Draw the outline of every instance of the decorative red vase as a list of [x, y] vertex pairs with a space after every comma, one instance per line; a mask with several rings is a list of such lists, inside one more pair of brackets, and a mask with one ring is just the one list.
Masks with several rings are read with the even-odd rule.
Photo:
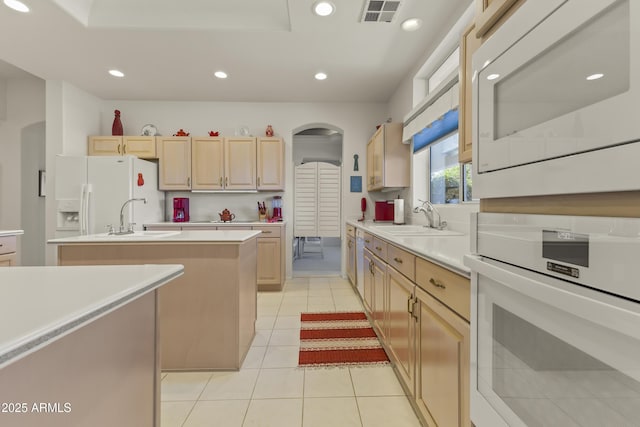
[[272, 126], [270, 125], [268, 125], [265, 132], [267, 137], [272, 137], [274, 136], [274, 132]]
[[123, 134], [123, 126], [120, 117], [120, 111], [118, 110], [114, 110], [115, 116], [112, 127], [112, 135], [115, 136], [122, 136]]

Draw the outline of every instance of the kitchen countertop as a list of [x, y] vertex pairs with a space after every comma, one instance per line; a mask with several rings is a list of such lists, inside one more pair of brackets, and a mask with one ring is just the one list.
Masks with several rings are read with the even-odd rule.
[[117, 308], [181, 275], [183, 271], [183, 265], [129, 265], [122, 266], [36, 267], [14, 267], [0, 269], [0, 352], [0, 367], [5, 366], [31, 353], [104, 314]]
[[201, 243], [205, 242], [224, 243], [241, 243], [262, 234], [259, 230], [210, 230], [184, 231], [137, 231], [133, 234], [117, 235], [109, 235], [106, 233], [68, 237], [49, 240], [48, 243], [57, 244], [90, 243], [139, 243], [143, 242], [164, 243], [168, 242], [179, 243], [192, 242]]
[[[470, 254], [470, 239], [468, 231], [462, 235], [450, 236], [404, 236], [394, 235], [377, 229], [377, 227], [391, 225], [388, 223], [376, 223], [372, 221], [368, 221], [360, 222], [356, 220], [347, 220], [347, 223], [379, 237], [414, 254], [429, 260], [459, 274], [470, 277], [470, 270], [463, 262], [464, 255]], [[397, 225], [397, 227], [402, 227], [402, 225]]]
[[215, 226], [277, 226], [286, 224], [286, 221], [270, 222], [272, 223], [261, 221], [243, 221], [235, 220], [231, 222], [213, 221], [200, 221], [178, 222], [168, 222], [150, 223], [146, 223], [143, 225], [144, 227], [153, 226], [160, 226], [165, 227], [169, 226], [182, 227], [187, 227], [208, 225]]
[[0, 237], [7, 236], [20, 235], [24, 234], [24, 231], [22, 230], [0, 230]]

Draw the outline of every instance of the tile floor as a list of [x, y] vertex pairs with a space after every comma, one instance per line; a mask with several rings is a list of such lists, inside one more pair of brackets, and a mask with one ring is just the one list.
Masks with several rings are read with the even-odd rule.
[[386, 427], [419, 426], [419, 422], [391, 367], [329, 368], [297, 368], [299, 338], [300, 312], [362, 310], [361, 302], [347, 281], [338, 277], [309, 277], [293, 279], [287, 282], [282, 292], [258, 293], [257, 334], [240, 372], [209, 372], [163, 373], [161, 419], [163, 427], [232, 426], [272, 426], [283, 427], [340, 426]]

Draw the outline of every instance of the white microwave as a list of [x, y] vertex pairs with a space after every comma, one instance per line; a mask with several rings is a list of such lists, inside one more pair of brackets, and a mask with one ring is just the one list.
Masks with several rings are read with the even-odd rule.
[[628, 0], [538, 0], [525, 2], [473, 55], [473, 171], [474, 197], [482, 198], [636, 190], [640, 189], [640, 25], [640, 2]]

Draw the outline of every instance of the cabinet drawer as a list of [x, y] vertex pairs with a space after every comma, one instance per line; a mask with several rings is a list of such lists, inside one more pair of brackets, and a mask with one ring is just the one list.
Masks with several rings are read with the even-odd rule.
[[220, 225], [216, 228], [219, 230], [252, 230], [252, 227], [250, 226], [245, 226], [225, 225]]
[[470, 318], [470, 283], [469, 279], [461, 276], [421, 258], [417, 258], [415, 264], [415, 279], [417, 284], [423, 289], [428, 292], [453, 310], [459, 315], [468, 321]]
[[374, 251], [373, 247], [374, 247], [374, 236], [368, 233], [364, 233], [364, 246], [368, 249], [373, 253]]
[[387, 258], [387, 247], [388, 245], [386, 241], [379, 239], [376, 237], [374, 237], [373, 242], [373, 247], [372, 252], [377, 256], [386, 262]]
[[350, 236], [355, 237], [355, 227], [351, 225], [347, 225], [346, 227], [347, 235]]
[[2, 236], [4, 237], [0, 237], [0, 254], [6, 254], [16, 252], [16, 237], [14, 236]]
[[280, 237], [281, 233], [281, 227], [279, 226], [255, 226], [254, 225], [253, 230], [259, 230], [263, 233], [257, 237]]
[[387, 263], [412, 281], [415, 281], [415, 268], [416, 256], [391, 244], [388, 244], [387, 251]]

